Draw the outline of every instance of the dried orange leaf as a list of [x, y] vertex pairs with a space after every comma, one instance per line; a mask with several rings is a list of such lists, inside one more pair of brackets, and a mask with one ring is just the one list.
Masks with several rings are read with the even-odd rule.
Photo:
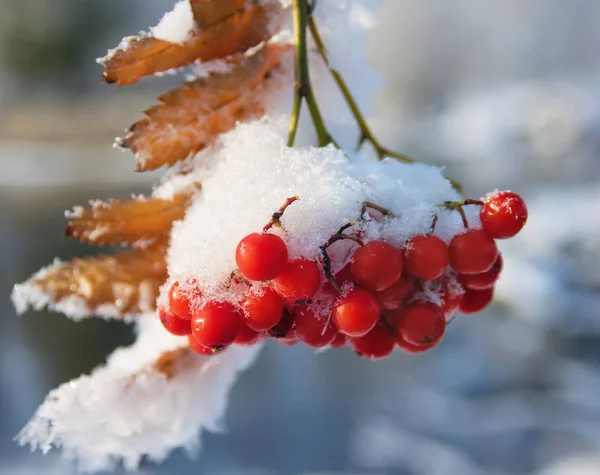
[[106, 255], [84, 258], [77, 258], [69, 262], [56, 262], [52, 265], [42, 269], [23, 284], [16, 285], [13, 291], [13, 300], [17, 309], [20, 313], [31, 307], [37, 310], [47, 306], [51, 310], [59, 311], [75, 319], [96, 315], [107, 318], [117, 318], [137, 315], [154, 309], [160, 287], [168, 277], [165, 259], [165, 247], [120, 252], [114, 255]]
[[[222, 13], [215, 14], [217, 21], [203, 29], [197, 28], [191, 31], [189, 39], [182, 43], [174, 43], [147, 35], [127, 38], [123, 43], [100, 61], [104, 66], [103, 78], [107, 81], [121, 86], [133, 83], [145, 76], [184, 66], [196, 60], [203, 62], [226, 57], [253, 47], [272, 37], [271, 19], [282, 9], [277, 1], [265, 5], [254, 2], [243, 2], [243, 8], [230, 15], [219, 18]], [[205, 17], [211, 17], [205, 13]]]
[[233, 15], [244, 8], [247, 0], [189, 0], [196, 25], [201, 29], [205, 29], [226, 18]]
[[180, 348], [162, 353], [160, 356], [152, 366], [152, 369], [164, 375], [169, 379], [175, 375], [180, 371], [190, 366], [192, 362], [191, 358], [193, 354], [189, 347]]
[[264, 112], [264, 107], [267, 93], [276, 82], [270, 78], [271, 74], [279, 64], [282, 56], [289, 47], [269, 45], [252, 56], [240, 58], [227, 74], [215, 74], [190, 82], [184, 87], [168, 92], [159, 98], [162, 104], [154, 106], [145, 111], [146, 118], [135, 123], [126, 137], [120, 141], [120, 145], [131, 149], [138, 160], [138, 170], [152, 170], [165, 165], [170, 166], [212, 144], [219, 135], [232, 129], [237, 122], [261, 116]]
[[130, 245], [140, 248], [144, 248], [157, 243], [167, 243], [173, 222], [183, 218], [187, 206], [191, 197], [191, 193], [174, 195], [173, 200], [150, 198], [143, 198], [128, 200], [111, 200], [107, 202], [97, 201], [87, 208], [77, 207], [67, 215], [69, 222], [66, 229], [66, 236], [77, 238], [84, 242], [100, 245]]

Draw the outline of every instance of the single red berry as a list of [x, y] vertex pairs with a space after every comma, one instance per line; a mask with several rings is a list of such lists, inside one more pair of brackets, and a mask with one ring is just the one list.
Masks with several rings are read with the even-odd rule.
[[497, 259], [490, 269], [482, 273], [474, 274], [460, 274], [458, 277], [460, 283], [465, 287], [479, 290], [493, 287], [501, 272], [503, 267], [503, 258], [499, 252]]
[[360, 337], [352, 338], [350, 341], [356, 353], [362, 356], [373, 360], [385, 358], [391, 354], [393, 350], [395, 342], [395, 337], [392, 330], [379, 322], [371, 331]]
[[493, 287], [479, 290], [467, 288], [460, 304], [460, 311], [467, 314], [476, 313], [482, 310], [490, 304], [493, 298], [494, 291]]
[[414, 353], [412, 354], [426, 352], [434, 347], [438, 344], [440, 340], [437, 340], [425, 345], [416, 345], [404, 340], [402, 336], [398, 333], [396, 340], [397, 346], [403, 350], [408, 353]]
[[378, 240], [369, 243], [358, 248], [354, 254], [351, 266], [352, 274], [358, 284], [372, 291], [381, 291], [391, 286], [398, 281], [402, 274], [403, 268], [403, 260], [402, 253], [392, 245], [384, 241]]
[[234, 342], [241, 328], [243, 319], [242, 311], [230, 302], [208, 301], [194, 315], [192, 319], [192, 333], [201, 345], [212, 348], [217, 347], [226, 346]]
[[186, 284], [182, 285], [177, 281], [173, 283], [169, 290], [169, 307], [171, 312], [181, 319], [190, 320], [192, 317], [191, 302], [200, 298], [201, 296], [201, 292], [195, 279], [190, 279]]
[[475, 274], [484, 272], [490, 269], [496, 260], [498, 254], [498, 250], [495, 241], [481, 229], [471, 229], [462, 234], [454, 236], [449, 246], [449, 252], [450, 264], [458, 273], [465, 274]]
[[244, 346], [251, 346], [260, 341], [263, 336], [262, 333], [254, 330], [245, 325], [241, 325], [240, 330], [234, 342], [236, 344]]
[[160, 308], [158, 313], [160, 320], [165, 328], [173, 335], [182, 336], [188, 335], [192, 332], [190, 320], [182, 319], [178, 317], [173, 313], [171, 311], [164, 308]]
[[308, 299], [314, 296], [320, 287], [321, 275], [318, 264], [305, 258], [301, 258], [296, 260], [288, 262], [282, 271], [273, 281], [273, 287], [275, 290], [284, 301], [291, 302]]
[[195, 338], [193, 335], [188, 335], [189, 347], [195, 352], [199, 354], [209, 356], [223, 351], [226, 347], [211, 348], [202, 346]]
[[336, 348], [340, 348], [346, 345], [347, 341], [348, 341], [348, 337], [342, 333], [338, 332], [337, 332], [335, 337], [333, 341], [330, 344], [331, 347]]
[[283, 310], [283, 301], [275, 291], [267, 287], [257, 289], [252, 289], [246, 294], [242, 304], [244, 310], [245, 324], [250, 328], [257, 331], [267, 330], [273, 327], [278, 323], [282, 316]]
[[406, 244], [404, 248], [404, 272], [422, 280], [433, 280], [441, 276], [448, 266], [449, 262], [448, 246], [438, 237], [431, 235], [418, 235], [410, 239]]
[[409, 306], [403, 313], [399, 320], [397, 330], [401, 338], [412, 344], [419, 345], [428, 345], [441, 339], [445, 330], [446, 322], [443, 314], [435, 305], [428, 303], [417, 303]]
[[337, 330], [333, 324], [326, 318], [318, 316], [309, 305], [299, 305], [294, 312], [294, 320], [293, 331], [297, 338], [309, 346], [316, 348], [320, 348], [329, 345], [333, 340], [337, 334]]
[[524, 226], [528, 217], [528, 211], [525, 203], [522, 197], [509, 191], [503, 191], [488, 196], [484, 201], [480, 211], [480, 217], [482, 225], [486, 232], [492, 237], [496, 239], [504, 239], [514, 237]]
[[400, 308], [402, 305], [404, 300], [414, 292], [415, 288], [414, 280], [403, 276], [394, 284], [385, 290], [377, 292], [376, 295], [380, 301], [384, 309], [391, 310]]
[[240, 271], [247, 279], [257, 281], [270, 280], [278, 276], [287, 263], [288, 253], [286, 244], [279, 236], [267, 233], [252, 233], [243, 238], [238, 245], [236, 251], [236, 262]]
[[350, 336], [360, 336], [364, 335], [372, 329], [377, 323], [379, 319], [381, 311], [380, 304], [377, 298], [371, 293], [361, 288], [354, 288], [348, 294], [337, 299], [334, 305], [332, 312], [333, 319], [340, 332]]
[[[292, 328], [294, 321], [293, 315], [286, 309], [284, 308], [280, 321], [266, 332], [269, 337], [276, 339], [284, 339], [289, 337], [293, 335]], [[296, 338], [294, 335], [294, 339]]]

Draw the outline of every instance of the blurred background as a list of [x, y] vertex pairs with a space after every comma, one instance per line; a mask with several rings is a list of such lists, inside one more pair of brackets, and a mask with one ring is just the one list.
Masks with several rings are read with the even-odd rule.
[[[448, 175], [457, 178], [474, 198], [494, 188], [511, 189], [524, 195], [530, 207], [530, 222], [520, 236], [502, 245], [506, 263], [494, 304], [485, 314], [457, 319], [436, 351], [418, 356], [399, 354], [379, 363], [364, 361], [347, 350], [317, 354], [299, 347], [268, 346], [254, 366], [242, 376], [232, 393], [226, 435], [204, 434], [204, 452], [197, 462], [177, 452], [162, 465], [143, 464], [140, 473], [156, 474], [317, 473], [396, 473], [404, 475], [600, 475], [600, 158], [600, 3], [587, 0], [382, 0], [381, 23], [368, 44], [371, 61], [388, 85], [376, 99], [379, 113], [373, 123], [387, 145], [423, 160], [448, 166]], [[65, 259], [95, 251], [63, 238], [64, 210], [93, 198], [124, 197], [149, 190], [157, 175], [134, 173], [133, 158], [111, 148], [112, 140], [177, 79], [149, 79], [122, 90], [99, 84], [100, 69], [93, 61], [125, 36], [155, 24], [174, 2], [165, 0], [3, 0], [0, 27], [0, 255], [0, 474], [69, 474], [74, 469], [55, 455], [31, 454], [12, 440], [50, 389], [95, 367], [115, 347], [133, 341], [131, 330], [118, 322], [92, 321], [74, 323], [59, 315], [38, 312], [16, 317], [9, 298], [11, 287], [57, 256]]]

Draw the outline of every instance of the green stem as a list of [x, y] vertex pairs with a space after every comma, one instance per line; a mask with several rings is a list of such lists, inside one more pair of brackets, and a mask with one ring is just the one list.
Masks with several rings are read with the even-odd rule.
[[293, 146], [295, 139], [298, 126], [302, 100], [305, 99], [317, 134], [318, 142], [318, 146], [325, 146], [330, 143], [334, 143], [326, 127], [312, 89], [310, 84], [307, 47], [306, 31], [308, 19], [308, 4], [307, 0], [294, 0], [292, 5], [293, 9], [293, 23], [295, 43], [295, 86], [293, 106], [287, 145]]
[[319, 53], [333, 77], [346, 101], [361, 131], [361, 136], [357, 148], [359, 150], [365, 141], [369, 141], [374, 148], [380, 160], [386, 157], [391, 157], [403, 162], [410, 163], [414, 162], [414, 160], [404, 155], [392, 151], [381, 145], [370, 129], [351, 92], [347, 84], [340, 73], [336, 69], [331, 66], [326, 52], [326, 48], [319, 33], [314, 19], [312, 17], [308, 19], [308, 26], [317, 47]]

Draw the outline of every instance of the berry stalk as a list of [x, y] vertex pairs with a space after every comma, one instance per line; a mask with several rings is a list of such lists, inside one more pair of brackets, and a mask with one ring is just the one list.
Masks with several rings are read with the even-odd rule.
[[318, 141], [318, 145], [322, 147], [334, 142], [326, 127], [311, 86], [309, 74], [306, 34], [307, 22], [309, 14], [309, 6], [307, 0], [294, 0], [292, 5], [293, 11], [293, 22], [295, 45], [295, 86], [293, 106], [287, 145], [291, 147], [294, 143], [298, 126], [302, 103], [305, 100], [317, 134]]

